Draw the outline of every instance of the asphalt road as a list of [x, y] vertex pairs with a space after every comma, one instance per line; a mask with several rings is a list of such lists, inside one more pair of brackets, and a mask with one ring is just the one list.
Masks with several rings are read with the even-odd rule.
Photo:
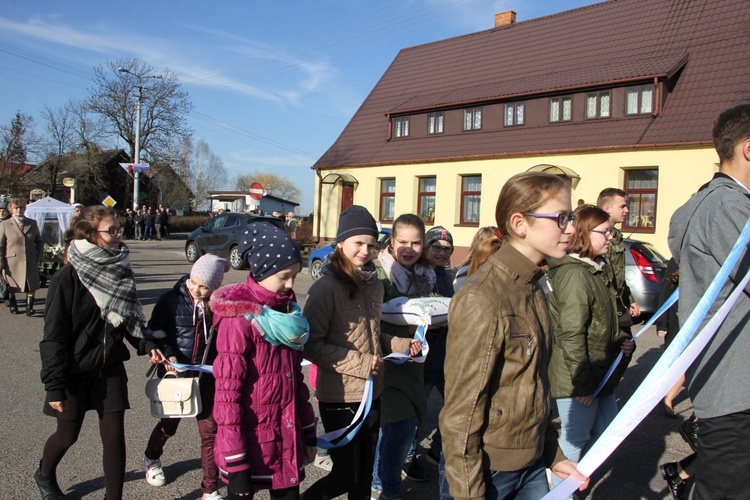
[[[0, 428], [0, 499], [23, 499], [40, 498], [33, 477], [45, 440], [55, 429], [55, 420], [41, 413], [44, 394], [39, 378], [40, 365], [38, 343], [42, 336], [43, 320], [41, 315], [29, 318], [24, 315], [14, 316], [4, 307], [0, 307], [0, 412], [3, 424]], [[200, 499], [199, 438], [194, 420], [186, 420], [167, 445], [163, 460], [168, 483], [160, 488], [153, 488], [145, 482], [140, 464], [147, 439], [156, 421], [150, 416], [143, 390], [148, 363], [146, 359], [134, 357], [127, 363], [131, 409], [126, 414], [126, 430], [128, 455], [124, 496], [131, 499]], [[680, 419], [670, 419], [654, 411], [632, 434], [593, 478], [592, 487], [585, 497], [600, 500], [671, 498], [657, 468], [659, 464], [681, 458], [691, 451], [676, 432]], [[148, 316], [159, 295], [173, 286], [175, 281], [191, 269], [183, 254], [184, 241], [176, 238], [159, 242], [129, 241], [139, 294]], [[69, 451], [58, 468], [58, 481], [69, 498], [102, 498], [104, 494], [101, 461], [101, 448], [95, 411], [90, 412], [84, 424], [79, 440]], [[661, 343], [656, 337], [652, 328], [640, 338], [635, 356], [618, 390], [620, 406], [624, 404], [662, 352]], [[403, 485], [403, 499], [438, 499], [436, 468], [424, 461], [431, 478], [422, 484], [407, 480]], [[440, 402], [433, 392], [422, 434], [429, 434], [434, 430]], [[305, 269], [298, 277], [295, 289], [302, 305], [312, 280]], [[326, 473], [309, 465], [302, 490]], [[688, 417], [692, 408], [682, 395], [676, 408], [681, 417]], [[244, 281], [247, 272], [231, 270], [224, 284]], [[41, 289], [37, 295], [38, 303], [44, 302], [47, 289]], [[263, 491], [255, 498], [269, 498]]]

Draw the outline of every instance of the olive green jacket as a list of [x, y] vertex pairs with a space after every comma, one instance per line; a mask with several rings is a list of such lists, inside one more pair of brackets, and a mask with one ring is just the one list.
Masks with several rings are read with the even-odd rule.
[[610, 242], [608, 252], [604, 259], [607, 265], [612, 285], [622, 302], [621, 307], [627, 308], [632, 304], [636, 302], [625, 280], [625, 247], [624, 238], [621, 231], [612, 226], [612, 234], [613, 238]]
[[[553, 290], [549, 296], [549, 305], [555, 333], [555, 338], [549, 372], [553, 398], [566, 398], [592, 395], [620, 351], [620, 344], [629, 337], [619, 331], [617, 318], [616, 295], [602, 262], [596, 262], [572, 254], [560, 259], [548, 259]], [[602, 390], [601, 395], [612, 394], [620, 378], [613, 376]]]

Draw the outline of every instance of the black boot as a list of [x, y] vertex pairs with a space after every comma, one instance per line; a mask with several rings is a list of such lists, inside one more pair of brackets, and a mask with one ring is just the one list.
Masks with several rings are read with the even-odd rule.
[[35, 314], [35, 310], [33, 309], [34, 303], [34, 297], [32, 296], [27, 296], [26, 299], [26, 314], [27, 316], [31, 316]]
[[43, 476], [41, 472], [41, 460], [38, 468], [34, 475], [34, 479], [42, 495], [42, 500], [57, 500], [67, 498], [64, 494], [57, 483], [56, 476], [54, 473], [50, 476]]
[[697, 453], [698, 445], [698, 430], [699, 422], [693, 413], [690, 418], [682, 423], [678, 429], [681, 436], [689, 445], [693, 451]]
[[660, 466], [663, 478], [664, 478], [668, 485], [669, 490], [674, 500], [683, 500], [687, 498], [687, 483], [679, 475], [677, 462], [670, 462], [672, 463], [667, 463]]
[[19, 309], [18, 311], [17, 303], [15, 297], [8, 298], [9, 306], [11, 314], [19, 314]]

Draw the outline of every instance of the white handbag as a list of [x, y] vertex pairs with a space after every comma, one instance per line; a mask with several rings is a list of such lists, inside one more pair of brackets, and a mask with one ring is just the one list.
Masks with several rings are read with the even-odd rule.
[[151, 415], [156, 418], [185, 418], [197, 416], [202, 410], [202, 404], [198, 377], [179, 377], [173, 372], [167, 372], [163, 378], [152, 378], [146, 384], [145, 392], [150, 404]]

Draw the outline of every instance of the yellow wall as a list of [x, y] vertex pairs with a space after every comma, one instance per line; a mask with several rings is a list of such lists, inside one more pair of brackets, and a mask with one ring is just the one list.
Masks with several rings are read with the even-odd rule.
[[[599, 192], [606, 187], [623, 188], [625, 168], [658, 168], [656, 233], [633, 233], [632, 238], [652, 242], [666, 257], [670, 256], [667, 246], [668, 226], [672, 213], [688, 199], [701, 185], [709, 180], [717, 169], [718, 158], [713, 148], [699, 148], [628, 150], [605, 152], [518, 157], [486, 160], [339, 169], [323, 171], [323, 175], [332, 172], [352, 174], [358, 181], [354, 196], [354, 203], [365, 207], [378, 219], [380, 178], [396, 178], [395, 209], [396, 218], [399, 214], [417, 211], [417, 185], [419, 176], [437, 176], [435, 224], [444, 226], [452, 233], [456, 247], [468, 247], [476, 231], [475, 227], [459, 227], [461, 175], [482, 174], [482, 199], [480, 226], [495, 225], [494, 210], [500, 188], [509, 177], [539, 164], [561, 165], [574, 171], [582, 178], [572, 195], [573, 206], [580, 197], [588, 203], [595, 203]], [[323, 186], [321, 214], [321, 240], [334, 239], [336, 232], [341, 201], [340, 184]], [[318, 205], [318, 181], [316, 177], [316, 208]]]

